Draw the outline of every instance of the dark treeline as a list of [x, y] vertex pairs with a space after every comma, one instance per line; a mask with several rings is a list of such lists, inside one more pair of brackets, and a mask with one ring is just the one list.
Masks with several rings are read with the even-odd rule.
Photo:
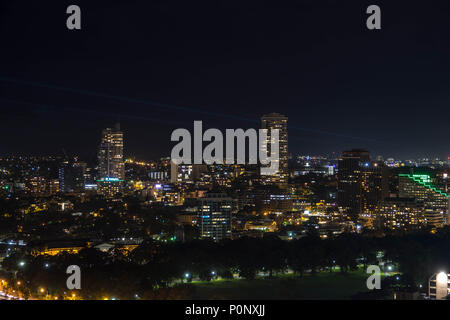
[[2, 264], [4, 272], [3, 278], [7, 277], [11, 284], [10, 289], [18, 290], [29, 296], [43, 295], [39, 288], [45, 288], [45, 293], [60, 298], [69, 293], [66, 287], [66, 268], [72, 264], [80, 266], [82, 275], [82, 289], [76, 292], [84, 299], [100, 299], [114, 297], [121, 299], [166, 299], [189, 298], [193, 288], [186, 284], [195, 279], [207, 281], [217, 277], [230, 279], [238, 275], [246, 279], [253, 279], [263, 272], [268, 278], [290, 270], [300, 277], [309, 274], [331, 271], [333, 267], [339, 267], [342, 273], [357, 269], [358, 265], [378, 264], [377, 253], [384, 253], [383, 260], [395, 265], [397, 270], [403, 274], [402, 278], [414, 285], [425, 282], [433, 273], [450, 269], [450, 229], [445, 228], [434, 234], [427, 232], [407, 235], [378, 238], [366, 235], [344, 234], [336, 238], [321, 240], [318, 236], [311, 235], [294, 241], [284, 241], [275, 236], [268, 236], [261, 238], [243, 238], [216, 243], [205, 240], [196, 240], [188, 242], [165, 243], [148, 239], [128, 255], [117, 251], [105, 253], [93, 248], [82, 249], [77, 255], [64, 253], [54, 256], [33, 256], [23, 253], [16, 253], [5, 259]]

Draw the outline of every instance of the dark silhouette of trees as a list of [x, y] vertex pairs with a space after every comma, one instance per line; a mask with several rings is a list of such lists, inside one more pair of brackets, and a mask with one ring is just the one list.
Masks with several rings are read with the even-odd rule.
[[236, 240], [227, 240], [217, 243], [206, 240], [196, 240], [184, 242], [165, 242], [146, 239], [133, 251], [128, 255], [114, 251], [105, 253], [93, 248], [82, 249], [78, 254], [63, 253], [53, 256], [40, 255], [34, 256], [26, 252], [17, 252], [4, 259], [2, 263], [2, 278], [12, 283], [20, 281], [24, 288], [13, 288], [21, 291], [24, 295], [36, 295], [40, 287], [45, 287], [46, 293], [59, 297], [70, 294], [65, 286], [67, 277], [66, 270], [69, 265], [79, 265], [82, 272], [82, 288], [79, 293], [84, 299], [100, 299], [114, 297], [120, 299], [154, 298], [155, 299], [178, 298], [182, 299], [193, 293], [186, 283], [192, 280], [201, 280], [208, 281], [218, 276], [231, 280], [234, 274], [249, 280], [256, 279], [261, 273], [269, 277], [290, 269], [301, 277], [306, 273], [314, 274], [323, 271], [329, 271], [338, 266], [342, 274], [354, 270], [360, 264], [364, 266], [378, 263], [376, 255], [378, 251], [384, 252], [384, 261], [395, 265], [396, 269], [402, 273], [401, 280], [390, 278], [388, 285], [393, 288], [397, 287], [414, 288], [419, 284], [424, 284], [431, 275], [442, 270], [450, 270], [450, 257], [444, 253], [450, 251], [450, 232], [447, 227], [434, 234], [423, 232], [407, 235], [392, 235], [381, 238], [366, 235], [344, 234], [334, 238], [322, 239], [313, 234], [293, 241], [282, 241], [277, 236], [269, 235], [262, 238], [243, 237]]

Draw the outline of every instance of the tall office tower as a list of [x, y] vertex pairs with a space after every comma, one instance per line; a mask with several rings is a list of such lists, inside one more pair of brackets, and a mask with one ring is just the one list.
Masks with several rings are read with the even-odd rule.
[[117, 178], [124, 181], [125, 175], [124, 171], [123, 150], [123, 133], [120, 129], [120, 124], [116, 124], [115, 129], [107, 128], [102, 131], [101, 141], [98, 155], [99, 167], [99, 172], [100, 178]]
[[278, 113], [271, 113], [261, 117], [261, 129], [269, 129], [267, 141], [265, 145], [267, 147], [267, 151], [271, 154], [270, 146], [271, 136], [270, 130], [275, 129], [279, 129], [279, 169], [276, 174], [272, 175], [263, 176], [262, 179], [266, 184], [278, 184], [281, 188], [287, 185], [289, 175], [288, 166], [288, 137], [287, 124], [288, 118]]
[[337, 199], [338, 205], [353, 221], [357, 220], [360, 213], [361, 213], [362, 203], [361, 199], [363, 190], [362, 189], [362, 168], [367, 165], [370, 165], [370, 155], [368, 151], [364, 150], [355, 149], [348, 151], [344, 151], [342, 155], [338, 160], [338, 190]]
[[197, 222], [200, 229], [200, 236], [203, 238], [208, 238], [214, 241], [219, 241], [223, 239], [231, 237], [231, 224], [232, 198], [222, 193], [208, 193], [204, 197], [199, 199], [200, 205]]
[[58, 169], [59, 189], [62, 192], [81, 192], [84, 190], [85, 182], [84, 176], [86, 168], [86, 163], [82, 162], [64, 161]]
[[389, 171], [383, 162], [375, 161], [377, 162], [365, 162], [361, 169], [361, 186], [362, 190], [361, 197], [361, 209], [360, 213], [366, 214], [366, 216], [373, 216], [379, 206], [389, 194], [389, 184], [388, 179]]
[[107, 128], [102, 131], [101, 141], [98, 154], [99, 170], [99, 184], [98, 188], [99, 192], [108, 196], [111, 196], [119, 191], [122, 183], [125, 178], [123, 154], [123, 133], [120, 129], [120, 125], [118, 122], [114, 128]]
[[424, 202], [424, 211], [425, 221], [427, 225], [438, 228], [450, 222], [448, 218], [449, 212], [450, 195], [439, 189], [434, 185], [430, 174], [399, 174], [399, 197], [412, 198]]

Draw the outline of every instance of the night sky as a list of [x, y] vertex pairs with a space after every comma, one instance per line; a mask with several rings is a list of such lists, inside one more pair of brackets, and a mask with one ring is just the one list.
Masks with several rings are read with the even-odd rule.
[[[271, 112], [279, 112], [289, 117], [289, 150], [293, 153], [325, 155], [351, 148], [366, 148], [375, 156], [407, 158], [429, 156], [450, 157], [449, 129], [450, 107], [450, 1], [349, 1], [299, 0], [290, 2], [274, 1], [175, 1], [169, 0], [153, 1], [28, 1], [0, 1], [0, 155], [36, 155], [61, 154], [63, 149], [70, 154], [94, 159], [102, 130], [120, 119], [125, 135], [125, 155], [149, 160], [171, 155], [170, 133], [177, 127], [192, 129], [194, 120], [203, 120], [203, 128], [258, 128], [260, 115]], [[66, 28], [66, 7], [71, 4], [80, 5], [82, 12], [82, 31], [71, 31]], [[366, 27], [366, 7], [371, 4], [380, 5], [382, 12], [382, 30], [369, 31]]]

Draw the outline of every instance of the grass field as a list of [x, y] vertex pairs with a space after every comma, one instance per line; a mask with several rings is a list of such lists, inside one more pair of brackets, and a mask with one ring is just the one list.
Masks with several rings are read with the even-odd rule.
[[330, 273], [326, 272], [319, 273], [315, 275], [304, 275], [302, 279], [292, 274], [284, 274], [272, 279], [267, 278], [251, 280], [236, 279], [232, 280], [218, 280], [210, 282], [197, 282], [193, 283], [196, 289], [194, 294], [193, 299], [259, 299], [304, 299], [309, 300], [332, 299], [344, 300], [359, 292], [368, 291], [366, 285], [366, 281], [369, 275], [361, 268], [343, 275], [339, 272]]

